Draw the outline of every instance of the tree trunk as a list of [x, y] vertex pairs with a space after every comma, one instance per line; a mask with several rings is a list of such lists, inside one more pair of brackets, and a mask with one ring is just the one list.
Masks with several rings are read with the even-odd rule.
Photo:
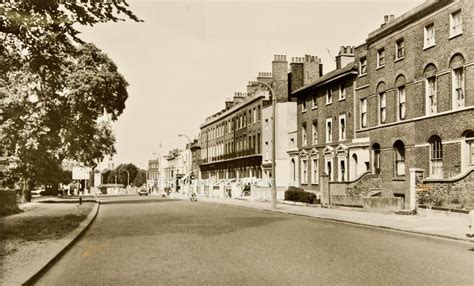
[[23, 183], [22, 198], [22, 203], [29, 202], [31, 202], [31, 191], [33, 187], [33, 185], [31, 181], [26, 179], [23, 179]]

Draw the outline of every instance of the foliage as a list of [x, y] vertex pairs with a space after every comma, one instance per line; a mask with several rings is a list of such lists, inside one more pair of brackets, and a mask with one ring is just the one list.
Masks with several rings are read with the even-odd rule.
[[128, 96], [127, 89], [128, 84], [110, 58], [93, 45], [84, 43], [79, 37], [78, 24], [92, 26], [97, 23], [114, 22], [127, 18], [140, 21], [128, 8], [126, 1], [77, 1], [31, 0], [29, 1], [13, 1], [0, 6], [0, 98], [4, 115], [3, 121], [0, 126], [0, 153], [7, 155], [5, 170], [3, 175], [9, 184], [21, 183], [27, 188], [40, 184], [55, 184], [64, 181], [63, 161], [69, 160], [93, 166], [106, 155], [115, 153], [115, 140], [111, 127], [111, 122], [116, 120], [125, 108], [125, 102]]
[[[146, 181], [146, 171], [141, 170], [132, 163], [127, 164], [121, 164], [114, 169], [107, 173], [106, 183], [112, 184], [115, 183], [115, 176], [117, 176], [117, 183], [122, 184], [126, 186], [129, 178], [130, 185], [139, 186], [143, 185]], [[130, 177], [128, 178], [128, 173]]]
[[289, 188], [285, 193], [285, 200], [299, 202], [308, 203], [310, 204], [317, 203], [316, 195], [312, 193], [304, 191], [304, 190], [299, 188], [293, 187], [289, 187]]

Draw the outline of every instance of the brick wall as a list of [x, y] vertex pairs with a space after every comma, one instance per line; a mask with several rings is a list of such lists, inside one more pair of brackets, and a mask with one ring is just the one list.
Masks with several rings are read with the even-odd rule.
[[456, 180], [448, 181], [431, 181], [426, 180], [416, 186], [417, 196], [418, 203], [425, 204], [431, 203], [432, 205], [441, 206], [453, 206], [459, 208], [470, 209], [474, 209], [474, 170], [472, 170], [466, 175]]

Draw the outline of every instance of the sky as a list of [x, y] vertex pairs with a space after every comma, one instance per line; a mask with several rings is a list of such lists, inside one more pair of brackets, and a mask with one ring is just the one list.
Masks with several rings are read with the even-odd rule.
[[125, 111], [113, 125], [117, 152], [113, 159], [115, 163], [132, 163], [145, 169], [148, 160], [156, 158], [158, 154], [164, 155], [173, 148], [184, 148], [188, 139], [177, 134], [184, 134], [193, 139], [199, 135], [199, 127], [206, 117], [223, 109], [225, 99], [233, 97], [234, 92], [246, 92], [247, 81], [254, 80], [259, 72], [271, 72], [271, 62], [275, 54], [287, 55], [287, 60], [308, 54], [317, 56], [322, 59], [324, 74], [336, 68], [334, 58], [342, 45], [356, 46], [364, 43], [368, 33], [381, 26], [384, 15], [392, 14], [396, 17], [421, 4], [424, 0], [373, 0], [359, 1], [355, 0], [257, 1], [189, 1], [128, 0], [131, 10], [145, 22], [138, 23], [131, 21], [101, 24], [91, 27], [80, 27], [82, 39], [95, 44], [112, 59], [130, 84]]

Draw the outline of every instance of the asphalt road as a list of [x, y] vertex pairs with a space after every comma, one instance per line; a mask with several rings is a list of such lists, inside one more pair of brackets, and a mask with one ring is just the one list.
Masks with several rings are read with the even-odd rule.
[[197, 202], [160, 200], [151, 202], [149, 198], [139, 200], [102, 205], [97, 218], [82, 238], [63, 258], [38, 281], [37, 285], [427, 285], [474, 285], [474, 250], [472, 244], [324, 221], [316, 219]]

